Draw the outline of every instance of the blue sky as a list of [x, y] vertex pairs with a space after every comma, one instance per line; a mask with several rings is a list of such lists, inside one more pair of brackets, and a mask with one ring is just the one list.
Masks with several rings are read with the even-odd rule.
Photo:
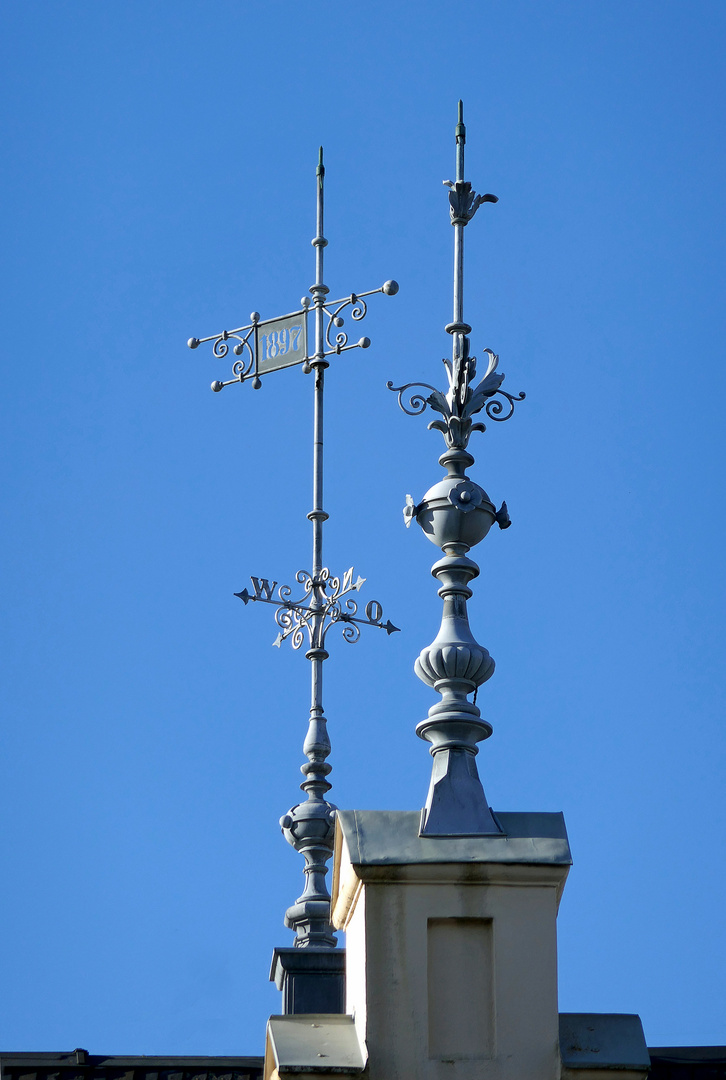
[[400, 413], [385, 381], [442, 382], [450, 307], [452, 234], [442, 180], [452, 175], [456, 99], [466, 101], [468, 179], [501, 198], [467, 229], [466, 311], [475, 353], [492, 346], [511, 390], [528, 392], [512, 421], [473, 439], [474, 478], [510, 509], [514, 524], [478, 547], [471, 624], [499, 665], [477, 701], [495, 728], [478, 761], [494, 809], [564, 810], [575, 859], [559, 916], [561, 1011], [639, 1012], [651, 1045], [725, 1043], [724, 704], [723, 316], [725, 7], [718, 2], [378, 3], [332, 7], [169, 0], [55, 4], [27, 1], [3, 7], [2, 181], [5, 524], [3, 535], [2, 925], [4, 970], [0, 1049], [87, 1049], [95, 1053], [258, 1053], [279, 997], [267, 978], [272, 947], [291, 943], [281, 915], [301, 890], [300, 860], [279, 835], [277, 820], [296, 800], [307, 712], [307, 665], [301, 654], [270, 648], [276, 630], [268, 613], [233, 599], [252, 573], [289, 581], [309, 560], [311, 385], [297, 368], [214, 396], [208, 388], [228, 367], [185, 339], [293, 308], [313, 280], [314, 170], [319, 143], [326, 149], [327, 284], [340, 296], [398, 279], [399, 296], [373, 298], [364, 329], [374, 344], [336, 360], [327, 380], [326, 562], [341, 571], [353, 563], [402, 633], [332, 646], [324, 693], [333, 746], [332, 801], [347, 808], [417, 809], [425, 799], [431, 758], [413, 731], [434, 697], [412, 674], [414, 656], [435, 637], [441, 608], [429, 570], [437, 552], [400, 517], [406, 492], [418, 499], [439, 476], [440, 435]]

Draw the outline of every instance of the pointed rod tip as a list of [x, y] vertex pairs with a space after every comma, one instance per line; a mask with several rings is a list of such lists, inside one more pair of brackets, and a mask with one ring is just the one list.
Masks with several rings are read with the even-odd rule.
[[458, 120], [455, 131], [455, 135], [457, 144], [461, 138], [461, 142], [465, 141], [466, 131], [463, 119], [463, 101], [459, 98], [458, 107]]

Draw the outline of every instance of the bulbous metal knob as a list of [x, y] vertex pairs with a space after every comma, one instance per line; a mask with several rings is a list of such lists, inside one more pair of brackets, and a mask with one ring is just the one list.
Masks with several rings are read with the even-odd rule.
[[439, 547], [454, 543], [466, 545], [470, 548], [479, 543], [488, 533], [495, 520], [495, 507], [484, 490], [477, 484], [467, 478], [461, 479], [454, 476], [443, 479], [432, 487], [415, 510], [416, 520], [429, 540]]

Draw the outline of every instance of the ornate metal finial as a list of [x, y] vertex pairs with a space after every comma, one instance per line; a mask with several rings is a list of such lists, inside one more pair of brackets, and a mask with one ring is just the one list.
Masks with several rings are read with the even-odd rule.
[[[351, 594], [360, 590], [365, 578], [354, 579], [353, 568], [336, 577], [323, 564], [323, 525], [328, 516], [323, 507], [323, 425], [324, 375], [330, 356], [359, 347], [365, 349], [371, 344], [367, 336], [349, 344], [342, 313], [349, 306], [353, 321], [361, 321], [367, 313], [365, 298], [378, 293], [395, 296], [399, 288], [394, 280], [387, 281], [383, 287], [330, 302], [323, 278], [323, 256], [327, 241], [323, 234], [324, 180], [323, 150], [320, 146], [316, 177], [315, 283], [309, 289], [312, 299], [302, 298], [300, 310], [264, 321], [253, 311], [248, 325], [200, 339], [190, 338], [187, 345], [194, 350], [205, 341], [213, 341], [212, 353], [221, 359], [228, 354], [230, 340], [237, 341], [232, 350], [238, 358], [232, 367], [233, 379], [212, 382], [212, 390], [218, 392], [231, 383], [251, 380], [254, 389], [261, 387], [261, 378], [273, 371], [301, 364], [304, 374], [314, 373], [313, 506], [307, 516], [312, 524], [312, 569], [298, 571], [296, 578], [304, 593], [299, 599], [292, 599], [292, 587], [259, 577], [251, 577], [253, 593], [245, 589], [236, 594], [246, 605], [251, 601], [273, 604], [279, 632], [273, 644], [279, 647], [288, 638], [295, 650], [307, 639], [306, 657], [311, 663], [311, 702], [308, 732], [302, 748], [307, 760], [301, 768], [307, 800], [291, 808], [279, 821], [285, 838], [305, 858], [305, 885], [302, 894], [286, 912], [285, 924], [296, 932], [296, 947], [333, 947], [337, 944], [330, 921], [330, 898], [325, 879], [334, 841], [333, 805], [326, 800], [331, 766], [326, 762], [331, 750], [322, 698], [322, 663], [327, 659], [326, 638], [331, 626], [340, 625], [346, 642], [358, 641], [361, 626], [374, 626], [391, 634], [398, 629], [389, 620], [384, 623], [382, 606], [374, 599], [366, 605], [364, 618], [358, 616], [358, 607]], [[310, 310], [314, 313], [314, 326], [309, 337]]]
[[477, 195], [464, 177], [464, 149], [466, 134], [463, 118], [463, 103], [459, 101], [456, 141], [456, 181], [443, 181], [449, 189], [450, 216], [454, 231], [453, 321], [445, 327], [452, 336], [452, 360], [444, 359], [449, 388], [445, 393], [426, 383], [409, 383], [396, 388], [389, 381], [388, 388], [398, 393], [399, 406], [410, 415], [418, 415], [428, 407], [441, 415], [427, 426], [442, 433], [447, 449], [438, 460], [448, 475], [432, 487], [417, 505], [409, 494], [403, 516], [408, 527], [415, 518], [428, 538], [445, 553], [432, 567], [443, 602], [442, 624], [434, 643], [423, 649], [414, 666], [418, 677], [442, 696], [418, 725], [415, 732], [430, 743], [433, 760], [431, 783], [421, 825], [421, 835], [493, 835], [502, 832], [487, 803], [475, 763], [478, 743], [493, 733], [491, 724], [483, 719], [475, 703], [478, 689], [494, 672], [494, 662], [488, 651], [475, 640], [468, 623], [467, 602], [472, 594], [469, 584], [479, 573], [479, 566], [467, 556], [470, 549], [482, 540], [495, 522], [505, 530], [511, 523], [505, 502], [497, 511], [486, 492], [465, 474], [475, 460], [467, 448], [472, 431], [485, 431], [485, 423], [472, 420], [482, 409], [491, 420], [504, 421], [512, 415], [515, 402], [525, 399], [524, 392], [514, 396], [500, 389], [505, 376], [497, 371], [498, 355], [486, 348], [487, 364], [483, 378], [475, 385], [477, 359], [470, 354], [469, 325], [463, 319], [463, 230], [482, 203], [499, 201], [493, 194]]

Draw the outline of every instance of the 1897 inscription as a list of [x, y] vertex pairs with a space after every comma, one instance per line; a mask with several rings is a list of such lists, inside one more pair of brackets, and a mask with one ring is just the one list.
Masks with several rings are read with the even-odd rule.
[[306, 357], [306, 339], [305, 312], [295, 314], [259, 324], [257, 371], [263, 373], [294, 365], [303, 362]]

